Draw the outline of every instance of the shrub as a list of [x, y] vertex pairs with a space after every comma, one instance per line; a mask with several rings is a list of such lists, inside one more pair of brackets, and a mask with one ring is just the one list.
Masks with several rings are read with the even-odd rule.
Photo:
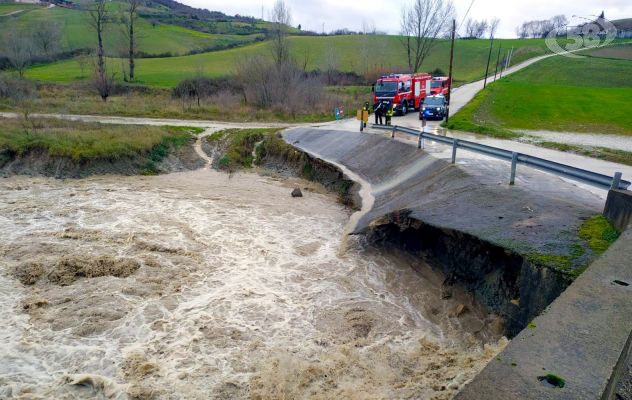
[[285, 62], [280, 64], [271, 62], [267, 59], [260, 56], [256, 56], [239, 63], [237, 69], [237, 80], [241, 87], [245, 102], [261, 109], [273, 109], [288, 113], [293, 117], [302, 110], [311, 112], [327, 102], [323, 81], [306, 73], [291, 62]]
[[234, 92], [240, 91], [233, 78], [228, 77], [216, 78], [208, 78], [199, 76], [197, 77], [181, 80], [172, 91], [172, 97], [183, 100], [188, 101], [196, 100], [199, 108], [200, 104], [200, 100], [210, 97], [223, 91]]
[[35, 97], [37, 91], [34, 83], [25, 79], [15, 79], [6, 74], [0, 74], [0, 98], [9, 99], [19, 101]]

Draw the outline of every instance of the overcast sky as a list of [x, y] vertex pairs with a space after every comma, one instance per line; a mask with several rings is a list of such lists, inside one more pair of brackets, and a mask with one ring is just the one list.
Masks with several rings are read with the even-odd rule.
[[[605, 10], [607, 19], [632, 18], [632, 0], [475, 0], [468, 17], [477, 19], [497, 17], [501, 19], [498, 37], [515, 37], [515, 28], [525, 20], [546, 19], [558, 14], [565, 14], [570, 21], [578, 23], [582, 20], [570, 18], [574, 15], [591, 16]], [[400, 8], [412, 0], [286, 0], [292, 11], [294, 25], [302, 24], [302, 28], [320, 32], [324, 23], [326, 31], [343, 28], [360, 30], [363, 20], [375, 23], [378, 30], [398, 34], [399, 28]], [[262, 5], [266, 19], [275, 0], [179, 0], [184, 3], [199, 8], [204, 8], [232, 15], [237, 14], [254, 16], [261, 19]], [[458, 14], [457, 24], [459, 24], [470, 6], [471, 0], [454, 0]]]

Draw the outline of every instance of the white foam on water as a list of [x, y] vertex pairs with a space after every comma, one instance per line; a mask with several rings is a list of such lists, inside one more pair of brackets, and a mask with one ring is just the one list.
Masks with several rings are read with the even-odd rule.
[[[353, 238], [343, 256], [338, 254], [350, 214], [330, 195], [307, 191], [305, 198], [293, 199], [289, 194], [292, 185], [251, 174], [224, 175], [208, 169], [156, 177], [102, 177], [71, 181], [17, 177], [0, 180], [0, 307], [4, 321], [0, 328], [0, 398], [121, 398], [134, 397], [180, 398], [449, 398], [503, 347], [504, 342], [485, 346], [476, 336], [449, 331], [440, 319], [453, 304], [438, 302], [438, 283], [413, 271], [410, 264], [420, 262], [365, 246], [361, 238]], [[33, 285], [24, 285], [17, 280], [16, 269], [39, 277]]]

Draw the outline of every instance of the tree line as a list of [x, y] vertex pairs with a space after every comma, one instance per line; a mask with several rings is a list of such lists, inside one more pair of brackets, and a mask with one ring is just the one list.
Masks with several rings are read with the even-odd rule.
[[546, 38], [551, 31], [557, 30], [569, 24], [567, 18], [563, 15], [558, 15], [549, 19], [543, 20], [534, 20], [525, 22], [516, 28], [516, 33], [518, 37], [522, 39], [529, 38]]

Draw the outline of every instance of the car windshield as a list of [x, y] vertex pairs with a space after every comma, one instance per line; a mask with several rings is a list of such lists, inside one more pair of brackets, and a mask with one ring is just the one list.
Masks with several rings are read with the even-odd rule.
[[444, 98], [438, 97], [427, 97], [424, 102], [424, 106], [443, 106], [444, 104]]
[[434, 88], [438, 88], [442, 87], [442, 82], [440, 81], [434, 81], [431, 83], [431, 87]]
[[385, 82], [379, 82], [376, 86], [376, 95], [380, 96], [381, 95], [385, 95], [389, 93], [395, 94], [397, 91], [397, 82], [393, 81], [389, 81]]

